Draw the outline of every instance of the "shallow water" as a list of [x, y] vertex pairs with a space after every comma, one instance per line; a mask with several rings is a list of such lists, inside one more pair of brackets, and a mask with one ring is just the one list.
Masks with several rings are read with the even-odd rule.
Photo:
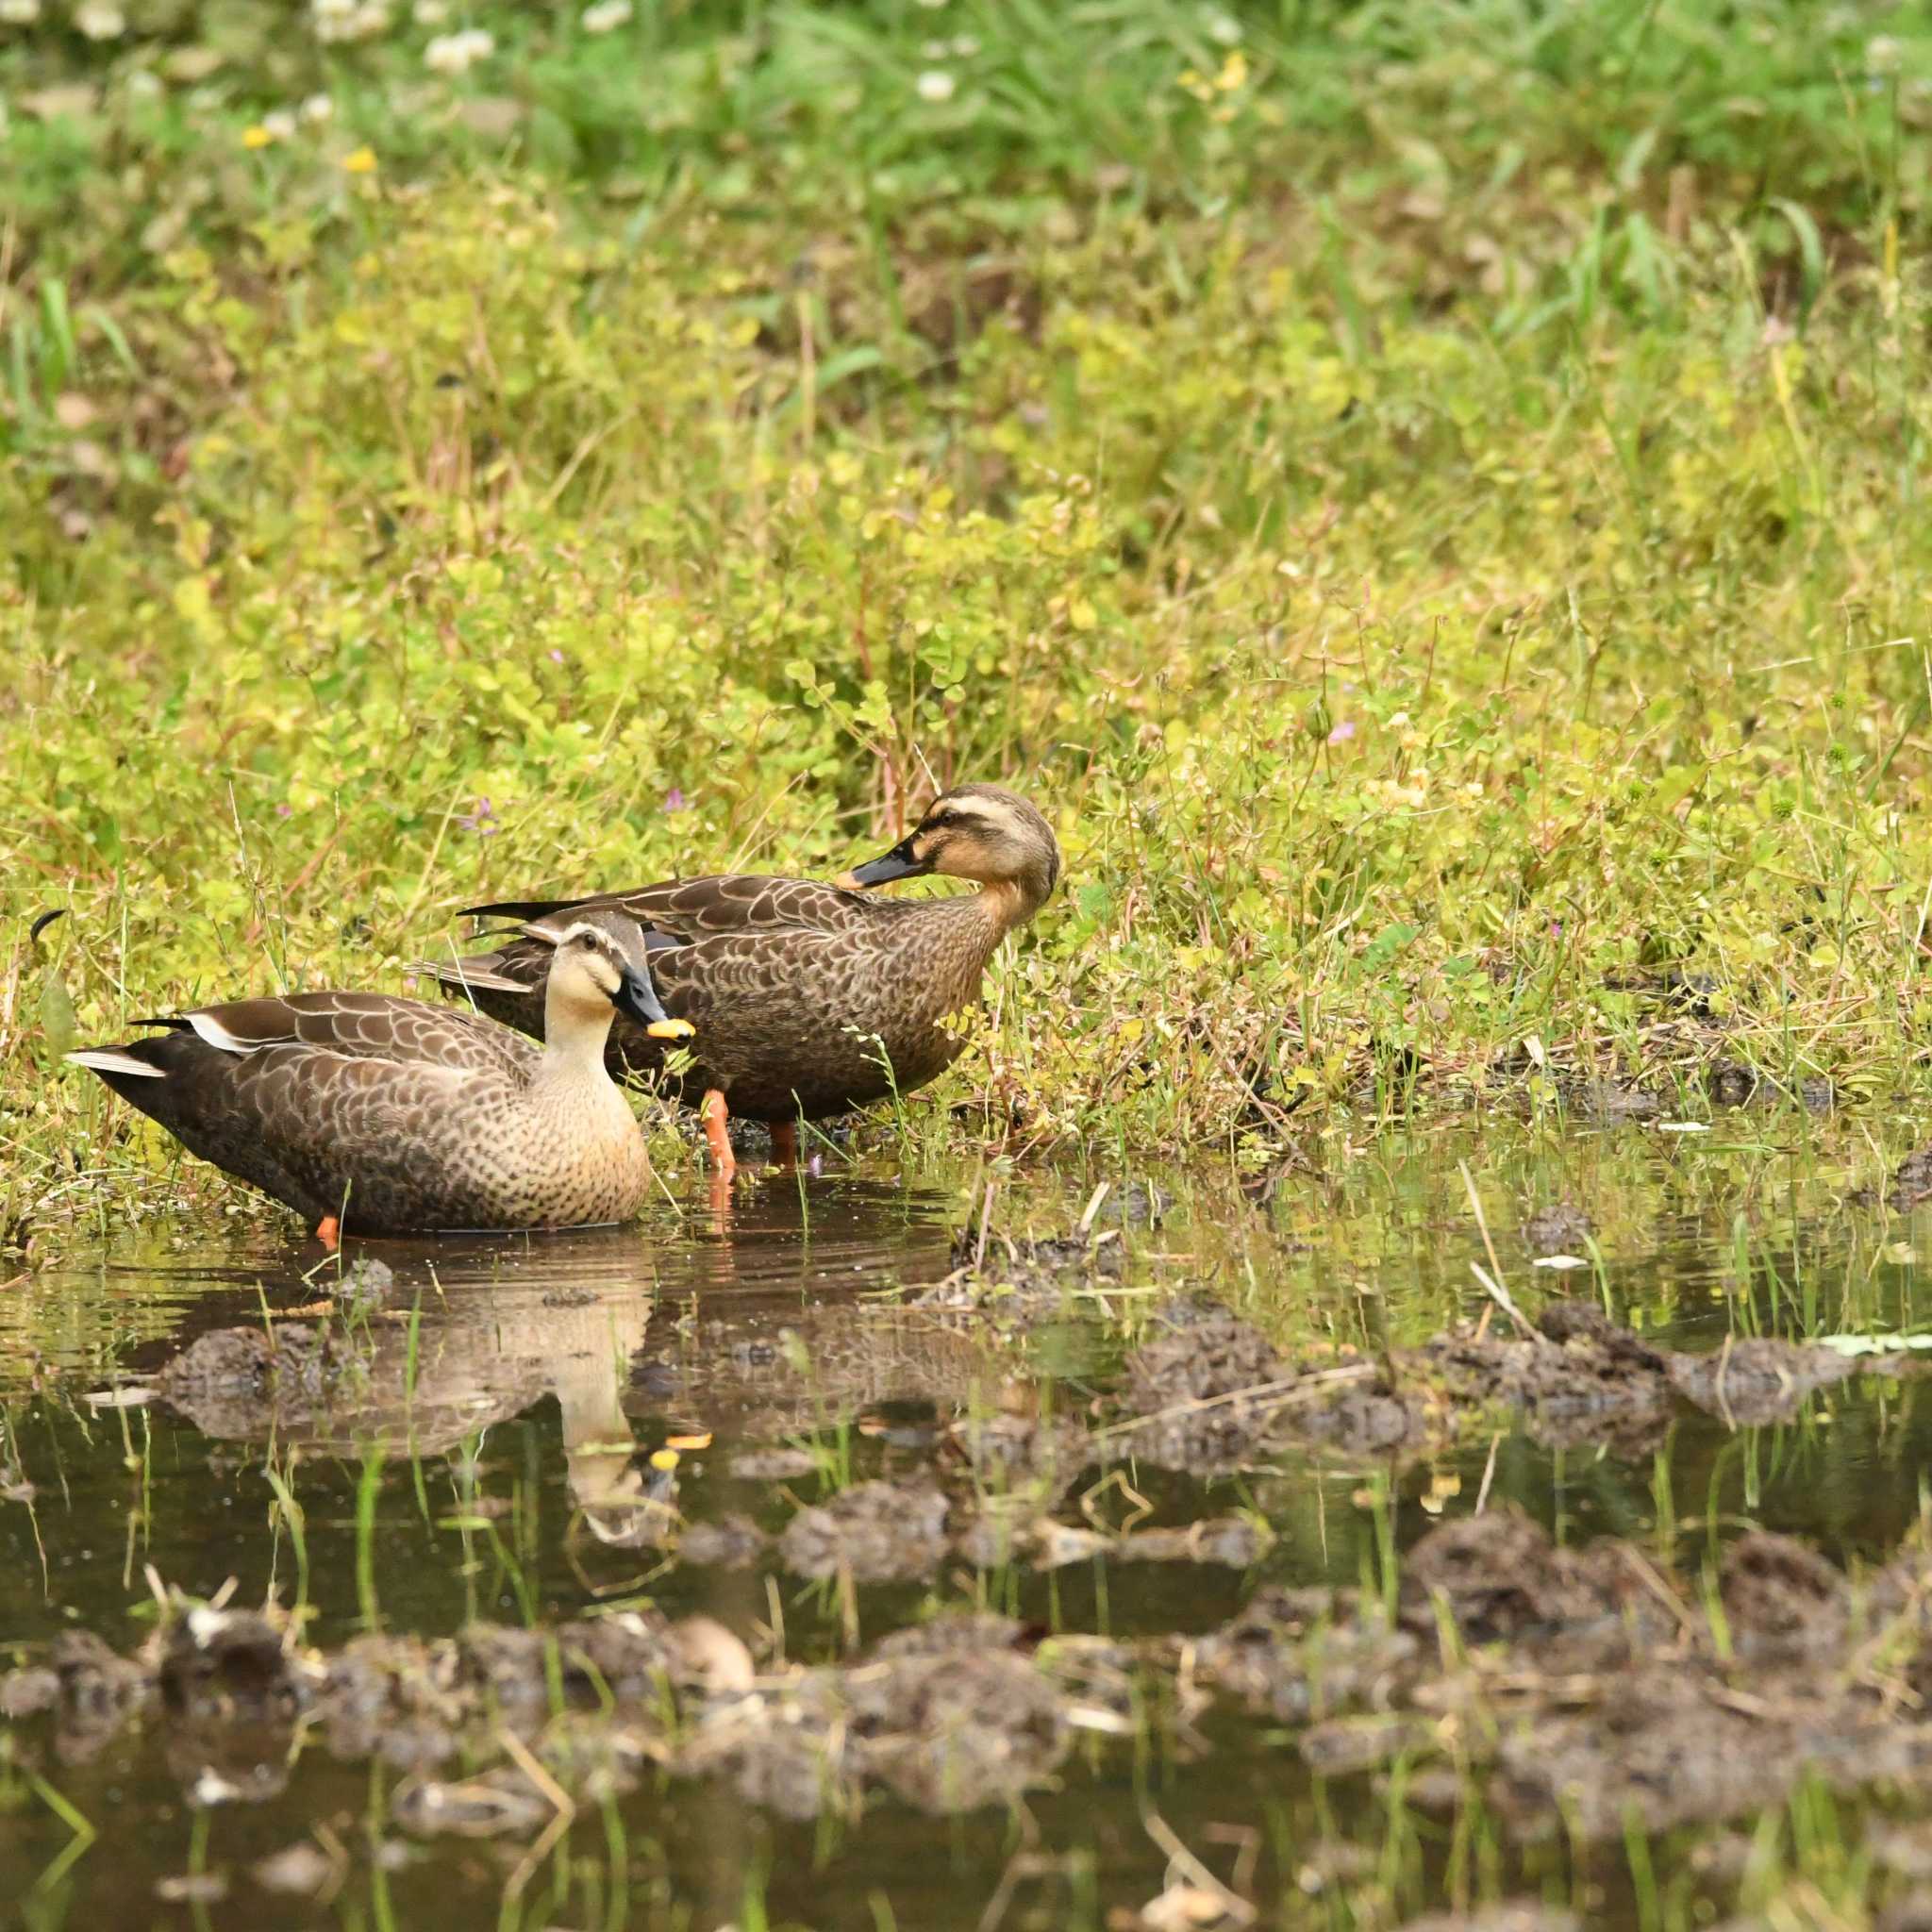
[[[1101, 1414], [1128, 1349], [1171, 1294], [1211, 1292], [1287, 1349], [1384, 1350], [1495, 1312], [1470, 1265], [1495, 1266], [1524, 1308], [1582, 1293], [1652, 1341], [1713, 1351], [1734, 1336], [1819, 1337], [1932, 1324], [1916, 1256], [1932, 1224], [1888, 1208], [1884, 1185], [1912, 1124], [1738, 1113], [1702, 1132], [1357, 1129], [1276, 1174], [995, 1174], [987, 1246], [1072, 1229], [1107, 1178], [1091, 1226], [1127, 1251], [1119, 1273], [1074, 1273], [1054, 1307], [941, 1316], [908, 1304], [950, 1272], [953, 1235], [985, 1197], [982, 1170], [761, 1176], [720, 1218], [701, 1183], [631, 1230], [494, 1243], [370, 1244], [391, 1276], [369, 1303], [285, 1223], [142, 1216], [130, 1229], [44, 1228], [36, 1258], [1, 1296], [0, 1662], [35, 1667], [74, 1629], [129, 1654], [156, 1630], [158, 1590], [299, 1608], [303, 1641], [330, 1653], [364, 1630], [447, 1638], [480, 1619], [537, 1628], [626, 1606], [718, 1619], [767, 1667], [851, 1657], [947, 1607], [996, 1609], [1042, 1633], [1118, 1639], [1140, 1658], [1129, 1722], [1082, 1715], [1064, 1758], [1012, 1800], [935, 1816], [891, 1789], [790, 1820], [721, 1776], [644, 1775], [544, 1835], [544, 1819], [498, 1838], [422, 1837], [396, 1822], [403, 1767], [336, 1754], [310, 1725], [231, 1745], [220, 1766], [161, 1709], [88, 1736], [54, 1713], [0, 1725], [0, 1894], [22, 1925], [1048, 1926], [1124, 1924], [1166, 1884], [1175, 1839], [1254, 1903], [1261, 1923], [1373, 1924], [1498, 1895], [1546, 1894], [1606, 1924], [1657, 1923], [1623, 1847], [1512, 1844], [1476, 1813], [1448, 1823], [1408, 1808], [1368, 1773], [1317, 1777], [1289, 1725], [1224, 1698], [1188, 1704], [1186, 1650], [1271, 1583], [1392, 1586], [1391, 1564], [1442, 1521], [1516, 1505], [1569, 1545], [1613, 1532], [1688, 1576], [1748, 1525], [1802, 1533], [1836, 1566], [1883, 1561], [1918, 1522], [1932, 1412], [1915, 1382], [1863, 1378], [1819, 1391], [1783, 1425], [1748, 1427], [1685, 1407], [1656, 1446], [1547, 1448], [1506, 1420], [1409, 1458], [1289, 1454], [1224, 1476], [1125, 1464], [1047, 1506], [1065, 1524], [1147, 1528], [1254, 1511], [1277, 1539], [1248, 1567], [1187, 1560], [981, 1566], [958, 1549], [898, 1582], [801, 1578], [771, 1546], [744, 1569], [685, 1560], [679, 1536], [737, 1512], [775, 1532], [801, 1507], [879, 1475], [960, 1487], [960, 1420]], [[298, 1324], [341, 1338], [357, 1367], [292, 1407], [184, 1385], [132, 1407], [199, 1337]], [[1535, 1268], [1524, 1224], [1560, 1202], [1583, 1211], [1569, 1273]], [[306, 1838], [326, 1854], [312, 1896], [264, 1890], [254, 1862]], [[1667, 1896], [1730, 1908], [1725, 1885], [1695, 1878], [1681, 1833], [1655, 1852]], [[817, 1459], [781, 1476], [735, 1471], [739, 1452], [806, 1445]]]

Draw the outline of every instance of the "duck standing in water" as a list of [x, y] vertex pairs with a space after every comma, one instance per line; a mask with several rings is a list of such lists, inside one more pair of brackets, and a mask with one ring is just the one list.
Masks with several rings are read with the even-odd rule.
[[[831, 884], [773, 876], [733, 874], [675, 881], [575, 900], [511, 902], [469, 908], [472, 913], [524, 921], [521, 936], [494, 953], [427, 968], [447, 992], [520, 1029], [543, 1038], [547, 1016], [541, 991], [551, 952], [573, 923], [596, 910], [622, 913], [643, 926], [654, 976], [669, 1013], [691, 1022], [697, 1035], [691, 1066], [669, 1083], [681, 1098], [700, 1101], [715, 1171], [726, 1178], [736, 1170], [726, 1126], [731, 1113], [767, 1123], [781, 1159], [795, 1155], [795, 1120], [832, 1116], [926, 1084], [955, 1060], [965, 1038], [947, 1019], [977, 1004], [983, 973], [1001, 939], [1034, 917], [1055, 888], [1061, 859], [1048, 821], [1023, 798], [995, 785], [965, 784], [942, 793], [900, 843]], [[620, 1019], [607, 1049], [613, 1072], [664, 1077], [665, 1046], [646, 1030]], [[873, 898], [865, 889], [929, 874], [978, 881], [977, 893], [913, 901]]]
[[688, 1039], [692, 1027], [667, 1015], [652, 984], [643, 935], [633, 921], [601, 908], [546, 929], [541, 999], [544, 1045], [460, 1008], [367, 992], [329, 991], [250, 999], [137, 1023], [164, 1029], [146, 1039], [69, 1054], [196, 1154], [303, 1214], [325, 1244], [335, 1246], [345, 1222], [357, 1235], [558, 1228], [623, 1222], [640, 1208], [652, 1172], [641, 1130], [606, 1066], [605, 1042], [618, 1015], [642, 1038]]

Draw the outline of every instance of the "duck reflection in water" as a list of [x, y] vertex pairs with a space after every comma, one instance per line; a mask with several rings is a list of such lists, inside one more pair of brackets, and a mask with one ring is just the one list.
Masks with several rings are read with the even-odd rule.
[[382, 1262], [350, 1267], [325, 1320], [276, 1319], [268, 1330], [255, 1325], [207, 1332], [166, 1362], [156, 1383], [158, 1396], [212, 1439], [268, 1442], [312, 1456], [393, 1459], [455, 1453], [482, 1432], [525, 1413], [549, 1394], [558, 1401], [569, 1495], [599, 1542], [647, 1547], [664, 1541], [675, 1525], [676, 1455], [667, 1450], [642, 1457], [624, 1404], [634, 1360], [645, 1342], [656, 1297], [645, 1248], [615, 1232], [458, 1257], [438, 1252], [432, 1291], [399, 1290], [395, 1275], [416, 1274], [395, 1244], [384, 1244]]
[[[507, 1241], [354, 1244], [340, 1276], [284, 1282], [272, 1322], [206, 1333], [159, 1368], [156, 1393], [211, 1438], [275, 1444], [347, 1460], [455, 1454], [475, 1436], [557, 1398], [569, 1493], [583, 1531], [602, 1544], [658, 1548], [676, 1530], [679, 1472], [675, 1451], [643, 1451], [626, 1407], [664, 1407], [667, 1383], [647, 1393], [637, 1378], [647, 1353], [672, 1357], [670, 1430], [753, 1427], [754, 1435], [813, 1428], [828, 1399], [856, 1412], [871, 1402], [914, 1396], [951, 1408], [987, 1372], [980, 1346], [916, 1309], [880, 1307], [868, 1291], [937, 1279], [948, 1269], [950, 1193], [841, 1180], [765, 1187], [737, 1201], [725, 1224], [632, 1227]], [[319, 1286], [330, 1293], [327, 1307], [307, 1314]], [[805, 1368], [789, 1356], [788, 1335], [803, 1343]]]

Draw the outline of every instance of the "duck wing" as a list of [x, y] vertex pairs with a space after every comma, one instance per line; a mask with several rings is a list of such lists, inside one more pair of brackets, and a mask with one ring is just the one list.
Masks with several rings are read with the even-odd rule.
[[465, 908], [475, 916], [514, 918], [527, 923], [555, 925], [569, 915], [591, 909], [614, 909], [626, 914], [645, 929], [647, 945], [690, 942], [724, 934], [786, 930], [837, 932], [864, 930], [894, 917], [906, 902], [873, 898], [863, 892], [812, 880], [757, 874], [725, 874], [674, 881], [573, 900], [508, 902]]
[[758, 992], [787, 982], [807, 960], [918, 911], [918, 903], [885, 899], [816, 881], [771, 875], [729, 874], [674, 881], [573, 900], [503, 902], [466, 908], [474, 916], [516, 919], [525, 929], [492, 952], [418, 966], [447, 994], [534, 1037], [542, 1035], [542, 988], [555, 941], [576, 915], [592, 910], [620, 910], [642, 929], [658, 992], [671, 1014], [700, 1025], [720, 992]]
[[460, 1008], [368, 992], [321, 991], [237, 1001], [136, 1023], [191, 1032], [225, 1054], [247, 1057], [274, 1047], [295, 1046], [346, 1059], [384, 1062], [404, 1066], [526, 1076], [536, 1057], [526, 1040]]

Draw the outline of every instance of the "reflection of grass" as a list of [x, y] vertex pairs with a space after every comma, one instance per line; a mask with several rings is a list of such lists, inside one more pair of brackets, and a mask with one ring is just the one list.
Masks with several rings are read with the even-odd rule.
[[39, 1772], [27, 1765], [17, 1762], [9, 1750], [0, 1754], [9, 1783], [15, 1775], [65, 1827], [70, 1835], [69, 1842], [40, 1873], [32, 1888], [35, 1895], [59, 1897], [61, 1885], [72, 1868], [84, 1857], [98, 1836], [97, 1827], [73, 1802]]
[[298, 1623], [309, 1600], [309, 1558], [306, 1531], [307, 1516], [294, 1492], [292, 1480], [301, 1458], [293, 1447], [286, 1451], [286, 1469], [278, 1463], [273, 1446], [261, 1471], [275, 1497], [270, 1512], [271, 1528], [278, 1535], [285, 1530], [289, 1536], [296, 1568], [296, 1590], [294, 1610]]
[[355, 1563], [357, 1598], [362, 1628], [373, 1631], [379, 1627], [381, 1620], [376, 1588], [375, 1545], [377, 1507], [382, 1481], [384, 1453], [382, 1445], [375, 1444], [364, 1453], [356, 1493], [355, 1534]]

